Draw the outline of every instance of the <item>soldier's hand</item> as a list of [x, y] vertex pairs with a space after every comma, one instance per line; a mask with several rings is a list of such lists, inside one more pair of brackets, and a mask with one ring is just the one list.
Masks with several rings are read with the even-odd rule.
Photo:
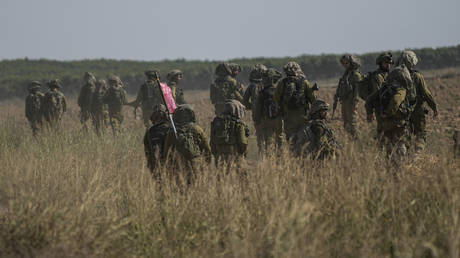
[[374, 118], [373, 114], [367, 114], [367, 122], [371, 123], [372, 122]]

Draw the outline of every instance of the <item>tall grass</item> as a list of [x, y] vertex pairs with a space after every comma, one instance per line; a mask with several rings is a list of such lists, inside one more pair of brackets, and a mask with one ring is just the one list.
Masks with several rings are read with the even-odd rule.
[[[247, 164], [241, 168], [233, 166], [227, 175], [222, 168], [202, 162], [194, 185], [186, 187], [165, 176], [161, 183], [152, 179], [145, 165], [142, 142], [144, 130], [141, 121], [127, 117], [124, 133], [115, 139], [109, 132], [101, 137], [81, 132], [75, 105], [64, 122], [62, 132], [33, 137], [22, 116], [23, 108], [16, 102], [0, 106], [5, 111], [0, 118], [0, 256], [73, 257], [133, 257], [376, 257], [460, 257], [460, 163], [451, 158], [448, 137], [442, 129], [448, 119], [440, 118], [440, 123], [434, 125], [426, 153], [397, 169], [390, 166], [372, 141], [371, 127], [361, 124], [362, 135], [357, 143], [347, 142], [337, 120], [332, 123], [345, 147], [340, 158], [329, 162], [316, 162], [292, 157], [285, 151], [278, 154], [256, 155], [255, 141], [251, 137], [251, 152]], [[201, 126], [208, 132], [212, 113], [208, 101], [198, 99], [194, 102]], [[330, 99], [332, 92], [326, 89], [323, 98]], [[241, 169], [246, 171], [246, 177], [241, 176]], [[185, 171], [173, 171], [181, 175]]]

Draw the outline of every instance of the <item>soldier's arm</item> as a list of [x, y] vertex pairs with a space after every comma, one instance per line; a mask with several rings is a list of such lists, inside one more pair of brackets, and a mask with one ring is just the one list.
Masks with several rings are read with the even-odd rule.
[[180, 105], [181, 104], [186, 104], [186, 103], [183, 91], [181, 88], [176, 88], [176, 103]]
[[278, 103], [281, 107], [282, 105], [281, 101], [282, 103], [283, 87], [283, 80], [280, 80], [277, 85], [275, 90], [274, 97], [273, 96], [274, 101]]
[[210, 162], [211, 156], [211, 149], [207, 138], [203, 130], [197, 124], [195, 127], [195, 130], [197, 134], [199, 146], [202, 153], [209, 162]]
[[429, 106], [433, 111], [433, 112], [437, 113], [437, 106], [432, 94], [428, 87], [424, 78], [420, 73], [417, 73], [417, 76], [418, 82], [421, 87], [423, 100], [426, 101]]
[[240, 123], [237, 127], [237, 132], [238, 150], [240, 154], [245, 154], [247, 150], [248, 141], [248, 137], [246, 135], [246, 127], [244, 124]]
[[390, 117], [395, 115], [397, 111], [398, 111], [400, 106], [403, 102], [406, 96], [406, 91], [404, 88], [400, 87], [397, 91], [393, 97], [390, 101], [386, 109], [385, 110], [385, 115]]
[[211, 151], [213, 155], [216, 155], [216, 146], [214, 141], [215, 137], [214, 120], [213, 120], [211, 124], [211, 128], [210, 145]]
[[243, 102], [243, 93], [244, 89], [242, 85], [242, 84], [235, 80], [234, 82], [235, 84], [234, 95], [235, 99], [241, 102]]
[[26, 97], [25, 106], [25, 114], [26, 118], [30, 120], [31, 116], [30, 117], [31, 110], [30, 112], [29, 96]]
[[63, 108], [63, 112], [66, 112], [67, 110], [67, 102], [65, 97], [61, 92], [62, 96], [62, 98], [63, 104], [62, 102]]
[[259, 95], [257, 97], [255, 105], [255, 110], [251, 111], [254, 112], [254, 124], [259, 125], [262, 118], [263, 100], [263, 91], [261, 91]]
[[350, 77], [349, 80], [350, 85], [352, 86], [353, 92], [353, 100], [355, 107], [359, 101], [359, 84], [362, 79], [362, 75], [358, 71], [354, 71]]
[[376, 104], [377, 100], [378, 102], [379, 94], [378, 89], [377, 91], [375, 91], [368, 96], [365, 102], [365, 106], [366, 112], [368, 116], [373, 114], [374, 110], [376, 107], [375, 103]]

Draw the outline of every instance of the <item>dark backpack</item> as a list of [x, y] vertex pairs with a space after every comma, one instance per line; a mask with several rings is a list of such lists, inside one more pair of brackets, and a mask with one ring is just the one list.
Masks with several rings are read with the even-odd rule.
[[63, 103], [63, 95], [58, 92], [48, 92], [45, 97], [45, 107], [46, 109], [48, 114], [57, 114], [64, 110]]
[[401, 86], [396, 85], [384, 84], [379, 91], [380, 106], [378, 110], [380, 114], [387, 108], [391, 100]]
[[194, 134], [193, 133], [193, 126], [189, 125], [188, 125], [177, 129], [176, 150], [184, 157], [189, 160], [191, 160], [201, 155], [201, 150], [197, 143], [196, 143]]
[[118, 88], [110, 87], [108, 90], [106, 97], [106, 101], [108, 105], [110, 110], [121, 110], [121, 109], [123, 105], [123, 93], [121, 88]]
[[213, 121], [211, 127], [212, 125], [212, 130], [215, 132], [213, 136], [213, 140], [216, 144], [221, 145], [229, 145], [236, 144], [237, 140], [235, 136], [235, 127], [237, 122], [232, 119], [228, 117], [216, 117]]
[[281, 114], [281, 109], [278, 103], [274, 100], [274, 96], [276, 88], [274, 87], [270, 87], [263, 89], [263, 100], [264, 106], [263, 106], [266, 116], [270, 119], [274, 119], [280, 116]]
[[374, 75], [375, 76], [377, 73], [377, 71], [373, 71], [375, 72], [368, 72], [366, 76], [363, 79], [363, 80], [358, 83], [358, 93], [361, 99], [366, 100], [369, 95], [372, 94], [372, 86], [371, 82]]
[[303, 77], [287, 77], [282, 80], [283, 85], [284, 85], [282, 98], [283, 102], [288, 108], [289, 109], [298, 109], [305, 106], [306, 102], [304, 96], [303, 98], [302, 86], [304, 79]]

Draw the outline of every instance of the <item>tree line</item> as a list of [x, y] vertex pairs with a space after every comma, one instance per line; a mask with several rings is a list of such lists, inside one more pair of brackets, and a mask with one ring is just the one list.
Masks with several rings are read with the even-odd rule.
[[[70, 95], [78, 94], [80, 88], [83, 84], [82, 78], [85, 71], [91, 72], [99, 78], [105, 78], [109, 75], [115, 74], [120, 76], [128, 93], [134, 94], [145, 79], [144, 71], [153, 68], [160, 70], [162, 79], [166, 80], [166, 74], [173, 69], [183, 70], [184, 78], [180, 86], [187, 90], [208, 89], [212, 80], [215, 78], [214, 69], [220, 61], [198, 61], [181, 59], [150, 62], [146, 61], [99, 59], [71, 61], [59, 61], [43, 59], [34, 60], [24, 59], [4, 60], [0, 61], [0, 99], [5, 99], [13, 97], [24, 97], [27, 93], [27, 86], [30, 81], [35, 80], [45, 82], [50, 79], [58, 78], [62, 81], [64, 93]], [[339, 62], [341, 55], [337, 54], [323, 54], [321, 55], [303, 55], [296, 57], [268, 58], [243, 58], [227, 60], [241, 65], [243, 69], [239, 76], [240, 81], [246, 82], [252, 66], [258, 63], [281, 70], [288, 61], [294, 61], [298, 62], [309, 79], [314, 80], [326, 79], [340, 76], [344, 72]], [[460, 45], [448, 47], [413, 49], [421, 60], [417, 68], [423, 70], [460, 66]], [[361, 71], [365, 73], [376, 69], [375, 59], [380, 52], [375, 52], [358, 55], [361, 60]], [[395, 60], [401, 51], [392, 51]]]

